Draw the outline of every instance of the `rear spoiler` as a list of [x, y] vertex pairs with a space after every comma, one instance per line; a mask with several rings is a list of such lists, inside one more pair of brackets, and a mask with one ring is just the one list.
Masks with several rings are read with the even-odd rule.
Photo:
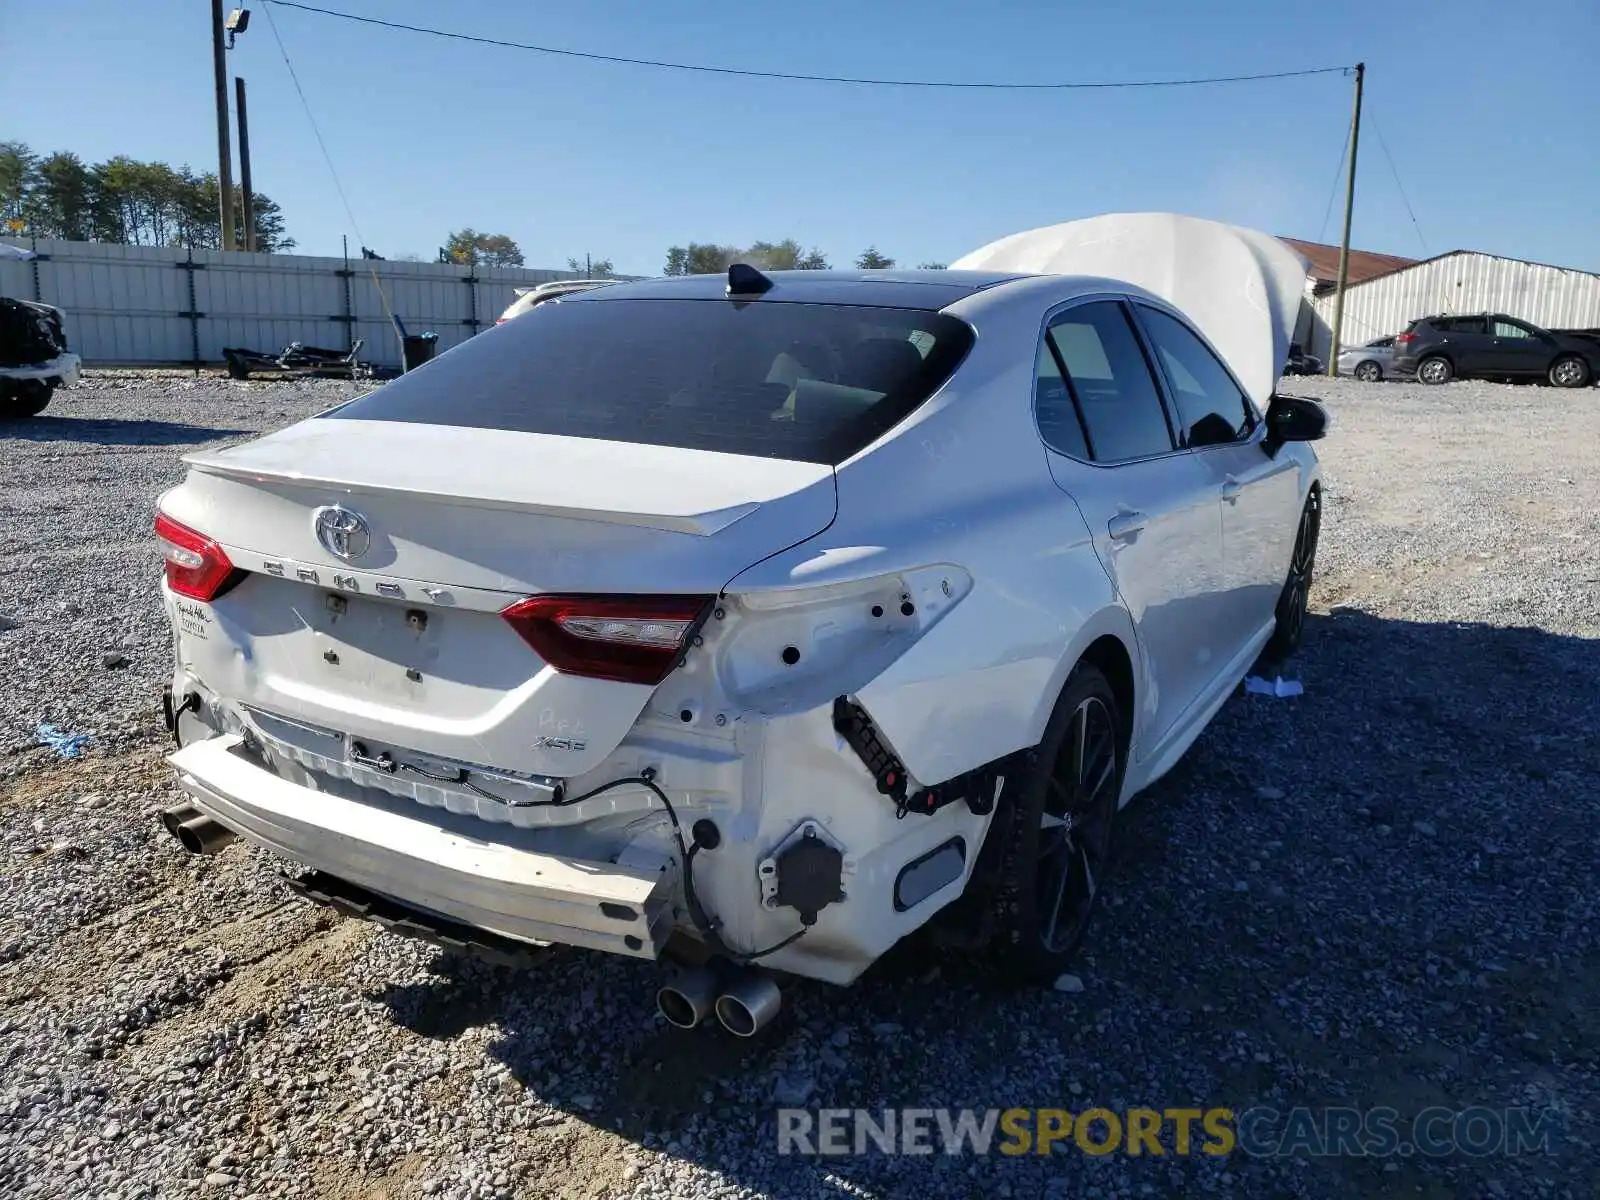
[[183, 457], [182, 463], [200, 473], [254, 484], [289, 485], [329, 493], [384, 495], [416, 500], [435, 500], [464, 506], [526, 513], [531, 515], [636, 527], [703, 537], [711, 536], [755, 512], [761, 505], [755, 501], [703, 513], [665, 513], [603, 509], [551, 501], [440, 490], [429, 481], [394, 481], [373, 475], [356, 478], [326, 475], [291, 468], [235, 464], [218, 452], [203, 452]]

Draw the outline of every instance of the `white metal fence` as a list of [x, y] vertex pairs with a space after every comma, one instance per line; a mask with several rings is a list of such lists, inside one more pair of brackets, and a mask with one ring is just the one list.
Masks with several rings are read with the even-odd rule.
[[291, 342], [342, 349], [363, 338], [362, 359], [379, 365], [400, 366], [401, 350], [383, 298], [408, 333], [434, 332], [441, 352], [493, 324], [521, 286], [574, 277], [571, 271], [265, 254], [40, 240], [15, 243], [37, 252], [33, 260], [0, 259], [0, 296], [44, 301], [65, 311], [70, 346], [91, 365], [180, 365], [221, 363], [225, 346], [274, 352]]
[[[1378, 337], [1403, 331], [1411, 319], [1443, 313], [1499, 312], [1547, 328], [1600, 328], [1600, 275], [1473, 252], [1453, 252], [1346, 289], [1341, 345], [1360, 345]], [[1331, 293], [1313, 300], [1314, 320], [1308, 347], [1315, 353], [1327, 354], [1335, 299]]]

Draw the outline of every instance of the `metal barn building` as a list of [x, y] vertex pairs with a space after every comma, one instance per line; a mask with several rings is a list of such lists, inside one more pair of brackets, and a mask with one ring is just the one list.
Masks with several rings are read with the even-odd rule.
[[[1365, 279], [1346, 288], [1341, 345], [1358, 344], [1401, 331], [1415, 318], [1444, 313], [1499, 312], [1550, 329], [1600, 329], [1600, 274], [1459, 249]], [[1333, 292], [1317, 289], [1308, 297], [1312, 316], [1306, 349], [1325, 358], [1328, 352], [1335, 299]]]

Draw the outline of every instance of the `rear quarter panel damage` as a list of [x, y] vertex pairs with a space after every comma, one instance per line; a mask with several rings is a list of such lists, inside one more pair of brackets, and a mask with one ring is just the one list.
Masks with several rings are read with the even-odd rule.
[[840, 583], [949, 564], [967, 593], [900, 656], [856, 691], [857, 698], [919, 783], [938, 783], [1038, 743], [1065, 678], [1086, 646], [1102, 633], [1117, 636], [1138, 664], [1131, 624], [1116, 597], [1077, 506], [1054, 485], [1030, 405], [1040, 316], [1045, 306], [1035, 280], [998, 289], [1018, 296], [986, 298], [974, 321], [979, 337], [968, 359], [941, 391], [901, 426], [838, 469], [839, 509], [835, 523], [821, 534], [736, 576], [728, 590], [743, 594]]

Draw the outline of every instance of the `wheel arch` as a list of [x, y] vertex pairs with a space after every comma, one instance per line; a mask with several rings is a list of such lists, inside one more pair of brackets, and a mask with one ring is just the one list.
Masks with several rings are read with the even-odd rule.
[[1424, 352], [1417, 357], [1416, 364], [1416, 375], [1420, 378], [1422, 364], [1433, 358], [1443, 359], [1450, 367], [1453, 378], [1458, 374], [1457, 367], [1452, 354], [1446, 350], [1440, 349], [1435, 349]]
[[1557, 364], [1568, 359], [1575, 359], [1584, 365], [1588, 378], [1588, 382], [1592, 384], [1596, 376], [1600, 371], [1600, 352], [1592, 355], [1582, 350], [1570, 347], [1557, 350], [1550, 358], [1544, 369], [1543, 376], [1548, 380]]
[[1110, 684], [1118, 704], [1123, 753], [1130, 755], [1140, 727], [1139, 703], [1148, 692], [1142, 683], [1143, 661], [1132, 620], [1126, 609], [1117, 604], [1101, 609], [1079, 627], [1065, 648], [1049, 687], [1045, 689], [1028, 734], [1028, 746], [1036, 745], [1042, 740], [1051, 717], [1073, 673], [1081, 663], [1087, 662], [1100, 670]]
[[1133, 659], [1121, 639], [1110, 633], [1101, 635], [1084, 648], [1077, 661], [1094, 667], [1106, 678], [1116, 700], [1119, 738], [1122, 752], [1126, 754], [1130, 745], [1137, 692]]

